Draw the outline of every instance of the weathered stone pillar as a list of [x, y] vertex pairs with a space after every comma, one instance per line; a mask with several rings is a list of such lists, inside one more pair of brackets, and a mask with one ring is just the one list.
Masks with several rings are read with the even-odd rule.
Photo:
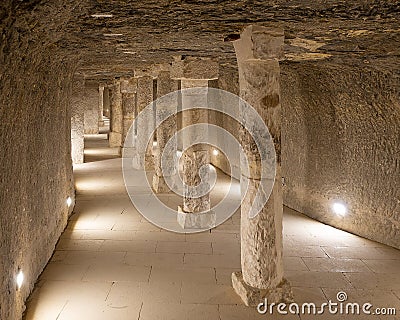
[[[203, 181], [201, 181], [200, 174], [200, 170], [204, 165], [205, 169], [210, 163], [209, 145], [199, 144], [191, 147], [190, 144], [199, 137], [206, 142], [208, 141], [208, 129], [204, 126], [200, 129], [192, 129], [182, 136], [183, 150], [183, 180], [185, 185], [194, 187], [202, 182], [205, 189], [210, 187], [208, 182], [209, 178], [208, 170], [204, 170]], [[206, 100], [200, 104], [207, 105], [207, 96], [208, 80], [191, 80], [181, 79], [182, 93], [182, 110], [188, 109], [194, 106], [199, 100]], [[186, 187], [184, 194], [183, 205], [182, 211], [185, 213], [191, 213], [208, 212], [210, 209], [210, 195], [208, 192], [202, 196], [194, 199]], [[194, 124], [208, 123], [208, 111], [203, 109], [197, 109], [184, 112], [182, 115], [182, 128], [190, 126]], [[206, 88], [195, 93], [192, 92], [188, 93], [183, 89], [191, 89], [195, 88]]]
[[249, 218], [248, 214], [255, 198], [257, 189], [261, 182], [261, 157], [254, 142], [247, 131], [241, 129], [241, 143], [249, 160], [250, 171], [242, 167], [241, 186], [248, 184], [247, 194], [242, 194], [241, 217], [241, 272], [233, 273], [232, 278], [233, 286], [246, 305], [257, 305], [267, 297], [269, 303], [283, 301], [290, 301], [292, 298], [290, 286], [283, 277], [282, 246], [282, 224], [283, 206], [281, 184], [280, 144], [281, 128], [281, 113], [279, 80], [280, 72], [278, 58], [283, 55], [283, 45], [284, 37], [283, 30], [277, 30], [256, 26], [250, 26], [243, 31], [240, 39], [234, 42], [239, 71], [240, 96], [258, 112], [267, 125], [274, 142], [277, 159], [275, 181], [271, 195], [259, 214], [253, 218]]
[[[149, 144], [148, 138], [150, 134], [154, 129], [154, 114], [151, 112], [149, 112], [147, 117], [140, 116], [136, 124], [137, 126], [137, 134], [135, 144], [135, 146], [140, 146], [141, 149], [146, 149], [146, 151], [144, 159], [144, 163], [142, 163], [143, 155], [136, 154], [133, 160], [133, 164], [138, 168], [143, 168], [146, 170], [153, 170], [154, 166], [154, 161], [152, 152], [153, 146], [152, 140]], [[150, 76], [139, 76], [137, 79], [137, 112], [138, 114], [153, 102], [153, 78]]]
[[98, 84], [91, 82], [85, 82], [85, 100], [84, 123], [84, 130], [85, 134], [97, 134], [99, 130], [98, 115]]
[[84, 162], [84, 122], [85, 100], [85, 94], [84, 79], [83, 78], [79, 79], [74, 79], [72, 90], [71, 103], [71, 156], [73, 164], [79, 164]]
[[104, 126], [103, 115], [104, 96], [104, 86], [105, 85], [101, 84], [99, 86], [99, 92], [98, 99], [99, 97], [98, 104], [98, 123], [99, 127]]
[[110, 103], [111, 105], [110, 131], [109, 136], [109, 147], [121, 147], [122, 143], [122, 130], [123, 132], [122, 123], [123, 116], [122, 111], [122, 102], [121, 85], [119, 80], [115, 80], [113, 85], [111, 89], [112, 91]]
[[123, 120], [122, 125], [122, 134], [123, 156], [128, 157], [133, 157], [134, 153], [133, 146], [127, 147], [124, 146], [125, 140], [129, 132], [134, 137], [134, 130], [129, 131], [134, 122], [135, 116], [136, 100], [137, 78], [129, 78], [121, 81], [122, 105]]
[[[200, 127], [192, 127], [182, 136], [183, 152], [183, 171], [182, 175], [184, 184], [184, 189], [183, 206], [178, 208], [178, 223], [184, 228], [206, 228], [215, 226], [216, 217], [214, 212], [210, 211], [209, 176], [209, 169], [210, 159], [209, 148], [207, 144], [208, 140], [208, 132], [207, 128], [208, 120], [208, 110], [204, 109], [192, 109], [195, 108], [207, 108], [208, 104], [208, 80], [218, 78], [218, 63], [209, 59], [205, 59], [191, 57], [183, 59], [181, 58], [176, 59], [172, 65], [171, 72], [175, 78], [181, 79], [182, 99], [182, 128], [197, 124], [207, 124]], [[202, 143], [192, 145], [193, 141], [205, 141]]]
[[108, 118], [110, 118], [110, 90], [108, 86], [107, 86], [105, 87], [104, 88], [104, 92], [103, 109], [103, 115]]
[[[165, 176], [173, 176], [176, 172], [175, 164], [177, 147], [176, 144], [176, 137], [173, 137], [177, 129], [176, 117], [177, 103], [177, 96], [173, 96], [174, 99], [162, 100], [164, 99], [157, 100], [156, 111], [156, 116], [158, 120], [163, 119], [168, 112], [173, 113], [173, 115], [160, 124], [156, 129], [157, 145], [154, 158], [155, 164], [155, 172], [153, 178], [153, 189], [158, 193], [164, 193], [170, 191], [169, 187], [165, 181]], [[171, 79], [169, 71], [160, 71], [160, 72], [157, 78], [157, 99], [174, 91], [178, 90], [177, 82]], [[167, 152], [164, 156], [166, 163], [164, 167], [164, 173], [162, 166], [162, 157], [166, 144], [171, 137], [173, 140], [172, 144], [173, 148], [172, 153]]]

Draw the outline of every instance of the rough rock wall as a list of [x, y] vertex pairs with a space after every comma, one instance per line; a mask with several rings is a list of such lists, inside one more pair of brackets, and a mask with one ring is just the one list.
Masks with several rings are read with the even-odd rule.
[[[399, 70], [381, 71], [362, 62], [352, 61], [351, 64], [339, 64], [324, 62], [283, 63], [282, 68], [281, 86], [283, 102], [282, 155], [283, 175], [285, 179], [284, 196], [284, 204], [325, 223], [395, 247], [400, 248], [400, 191], [398, 187], [400, 172], [400, 108], [399, 93], [400, 83]], [[331, 208], [335, 201], [345, 203], [348, 213], [343, 217], [336, 215]]]
[[[71, 60], [66, 60], [55, 43], [62, 32], [62, 26], [71, 14], [68, 9], [60, 10], [65, 3], [56, 0], [47, 6], [32, 11], [32, 2], [2, 1], [0, 5], [0, 33], [2, 37], [0, 44], [0, 226], [0, 319], [9, 320], [20, 319], [24, 308], [24, 303], [36, 280], [52, 254], [56, 243], [65, 226], [69, 212], [72, 208], [67, 208], [66, 199], [73, 194], [70, 146], [69, 96], [71, 89], [70, 83], [74, 65]], [[19, 268], [24, 272], [25, 279], [20, 290], [17, 290], [15, 278]], [[51, 24], [52, 19], [58, 23], [58, 29]]]

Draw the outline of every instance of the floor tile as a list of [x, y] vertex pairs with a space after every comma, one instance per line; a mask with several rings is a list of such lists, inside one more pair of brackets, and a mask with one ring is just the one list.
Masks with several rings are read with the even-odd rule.
[[318, 271], [341, 272], [362, 272], [369, 273], [372, 271], [359, 259], [348, 259], [314, 258], [302, 258], [304, 262], [311, 271]]

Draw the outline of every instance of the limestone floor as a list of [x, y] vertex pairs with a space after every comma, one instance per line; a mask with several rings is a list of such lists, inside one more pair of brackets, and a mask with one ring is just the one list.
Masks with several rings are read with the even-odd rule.
[[[321, 316], [307, 315], [296, 316], [260, 315], [253, 309], [245, 307], [233, 291], [230, 282], [230, 273], [240, 269], [239, 215], [236, 214], [222, 225], [211, 231], [198, 234], [177, 234], [161, 230], [145, 220], [133, 207], [125, 191], [121, 171], [121, 159], [117, 157], [116, 151], [107, 147], [106, 134], [86, 137], [85, 164], [77, 166], [74, 170], [77, 190], [76, 207], [50, 261], [40, 278], [28, 302], [25, 320], [83, 320], [120, 319], [127, 320], [184, 319], [231, 320], [264, 319], [400, 319], [400, 251], [321, 224], [287, 208], [284, 213], [284, 258], [285, 272], [293, 287], [296, 303], [311, 302], [319, 304], [331, 299], [335, 302], [337, 291], [346, 291], [349, 302], [371, 302], [376, 307], [396, 307], [398, 316], [350, 316], [325, 314]], [[171, 206], [177, 205], [179, 200], [169, 199]]]

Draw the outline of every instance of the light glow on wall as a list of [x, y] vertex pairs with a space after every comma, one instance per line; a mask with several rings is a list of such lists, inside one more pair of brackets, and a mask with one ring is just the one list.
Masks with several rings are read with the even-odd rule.
[[332, 207], [333, 210], [336, 215], [343, 217], [345, 216], [347, 212], [347, 208], [346, 207], [343, 203], [337, 202], [335, 202]]
[[18, 291], [21, 288], [24, 280], [24, 275], [22, 271], [23, 270], [19, 270], [19, 271], [17, 275], [16, 280]]
[[216, 148], [215, 150], [214, 148], [213, 153], [214, 156], [218, 156], [219, 154], [219, 152]]
[[68, 197], [66, 201], [68, 207], [70, 207], [72, 203], [72, 201], [71, 197]]

